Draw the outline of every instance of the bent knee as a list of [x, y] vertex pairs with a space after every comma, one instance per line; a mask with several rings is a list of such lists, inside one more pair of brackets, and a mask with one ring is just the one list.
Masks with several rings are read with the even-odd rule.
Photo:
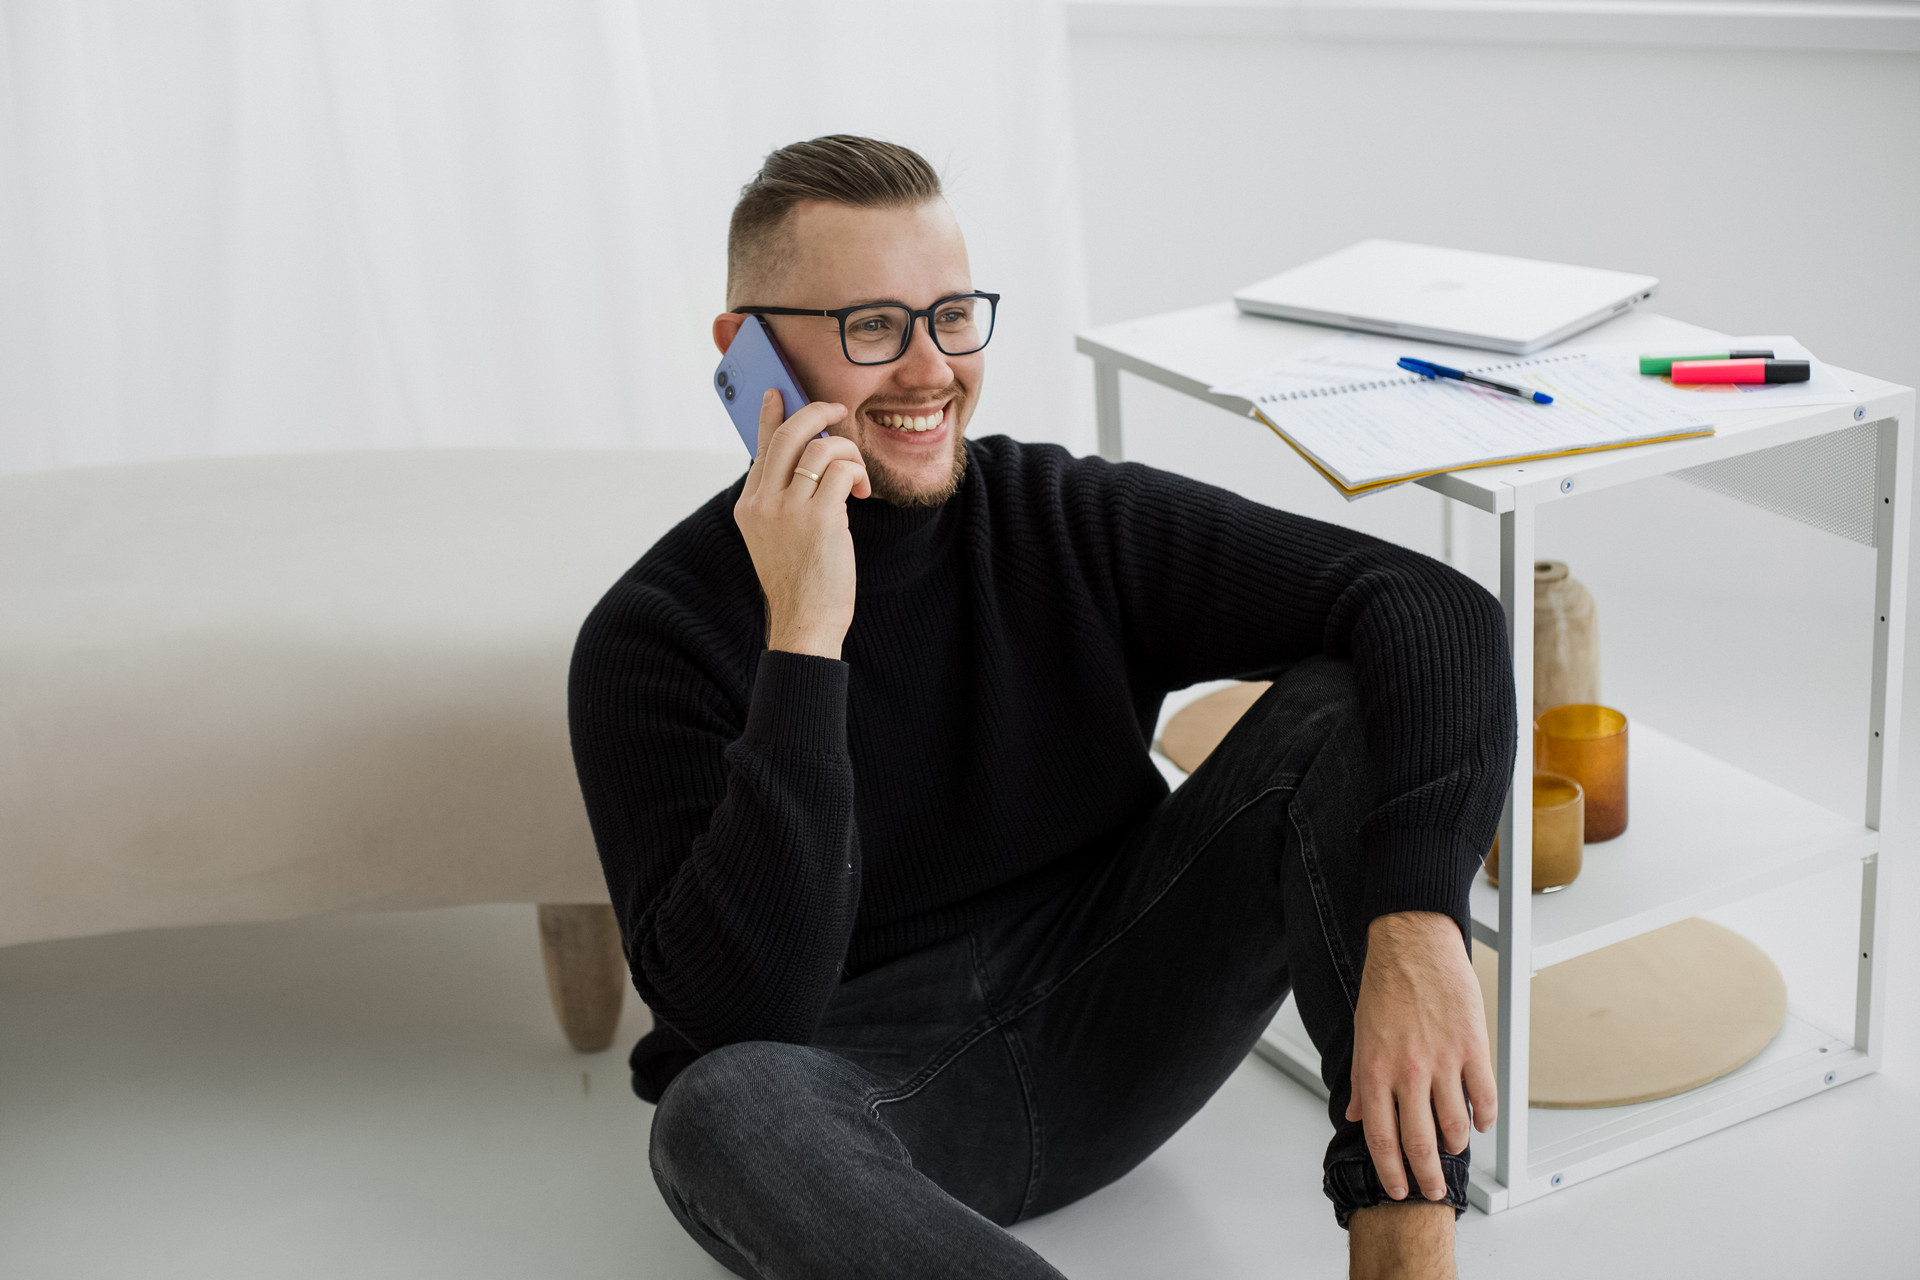
[[786, 1131], [808, 1123], [833, 1103], [858, 1105], [864, 1092], [850, 1064], [820, 1049], [778, 1042], [754, 1041], [724, 1046], [700, 1057], [678, 1074], [663, 1094], [656, 1109], [650, 1139], [650, 1154], [657, 1169], [686, 1168], [690, 1163], [731, 1165], [743, 1154], [766, 1151]]

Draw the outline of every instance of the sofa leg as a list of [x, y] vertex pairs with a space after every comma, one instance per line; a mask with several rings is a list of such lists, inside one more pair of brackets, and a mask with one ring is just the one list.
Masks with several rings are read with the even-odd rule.
[[606, 904], [539, 904], [536, 910], [550, 998], [570, 1047], [581, 1053], [597, 1053], [609, 1047], [616, 1032], [629, 979], [613, 908]]

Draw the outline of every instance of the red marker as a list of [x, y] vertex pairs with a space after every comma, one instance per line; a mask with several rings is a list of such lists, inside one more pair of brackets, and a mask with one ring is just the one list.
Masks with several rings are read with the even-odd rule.
[[1810, 365], [1808, 361], [1750, 359], [1709, 361], [1676, 361], [1672, 366], [1671, 379], [1674, 384], [1728, 383], [1737, 384], [1769, 384], [1807, 382], [1810, 378]]

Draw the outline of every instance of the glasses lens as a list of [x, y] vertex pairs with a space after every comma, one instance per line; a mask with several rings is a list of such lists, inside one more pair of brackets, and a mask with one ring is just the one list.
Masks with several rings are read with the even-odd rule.
[[850, 360], [858, 364], [873, 364], [890, 362], [898, 357], [905, 348], [912, 323], [911, 312], [904, 307], [889, 305], [877, 305], [856, 310], [845, 317], [843, 327], [845, 351]]
[[963, 355], [978, 351], [987, 345], [993, 331], [995, 306], [991, 300], [983, 297], [970, 296], [944, 300], [937, 305], [931, 318], [931, 326], [937, 347], [947, 355]]

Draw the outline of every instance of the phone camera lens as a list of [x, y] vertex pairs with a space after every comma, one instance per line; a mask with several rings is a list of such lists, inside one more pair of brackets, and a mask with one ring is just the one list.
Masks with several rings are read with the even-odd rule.
[[727, 401], [732, 401], [735, 397], [735, 388], [731, 386], [726, 386], [724, 392], [724, 396]]
[[717, 373], [716, 378], [718, 385], [724, 388], [728, 383], [728, 379], [727, 375], [724, 371]]

